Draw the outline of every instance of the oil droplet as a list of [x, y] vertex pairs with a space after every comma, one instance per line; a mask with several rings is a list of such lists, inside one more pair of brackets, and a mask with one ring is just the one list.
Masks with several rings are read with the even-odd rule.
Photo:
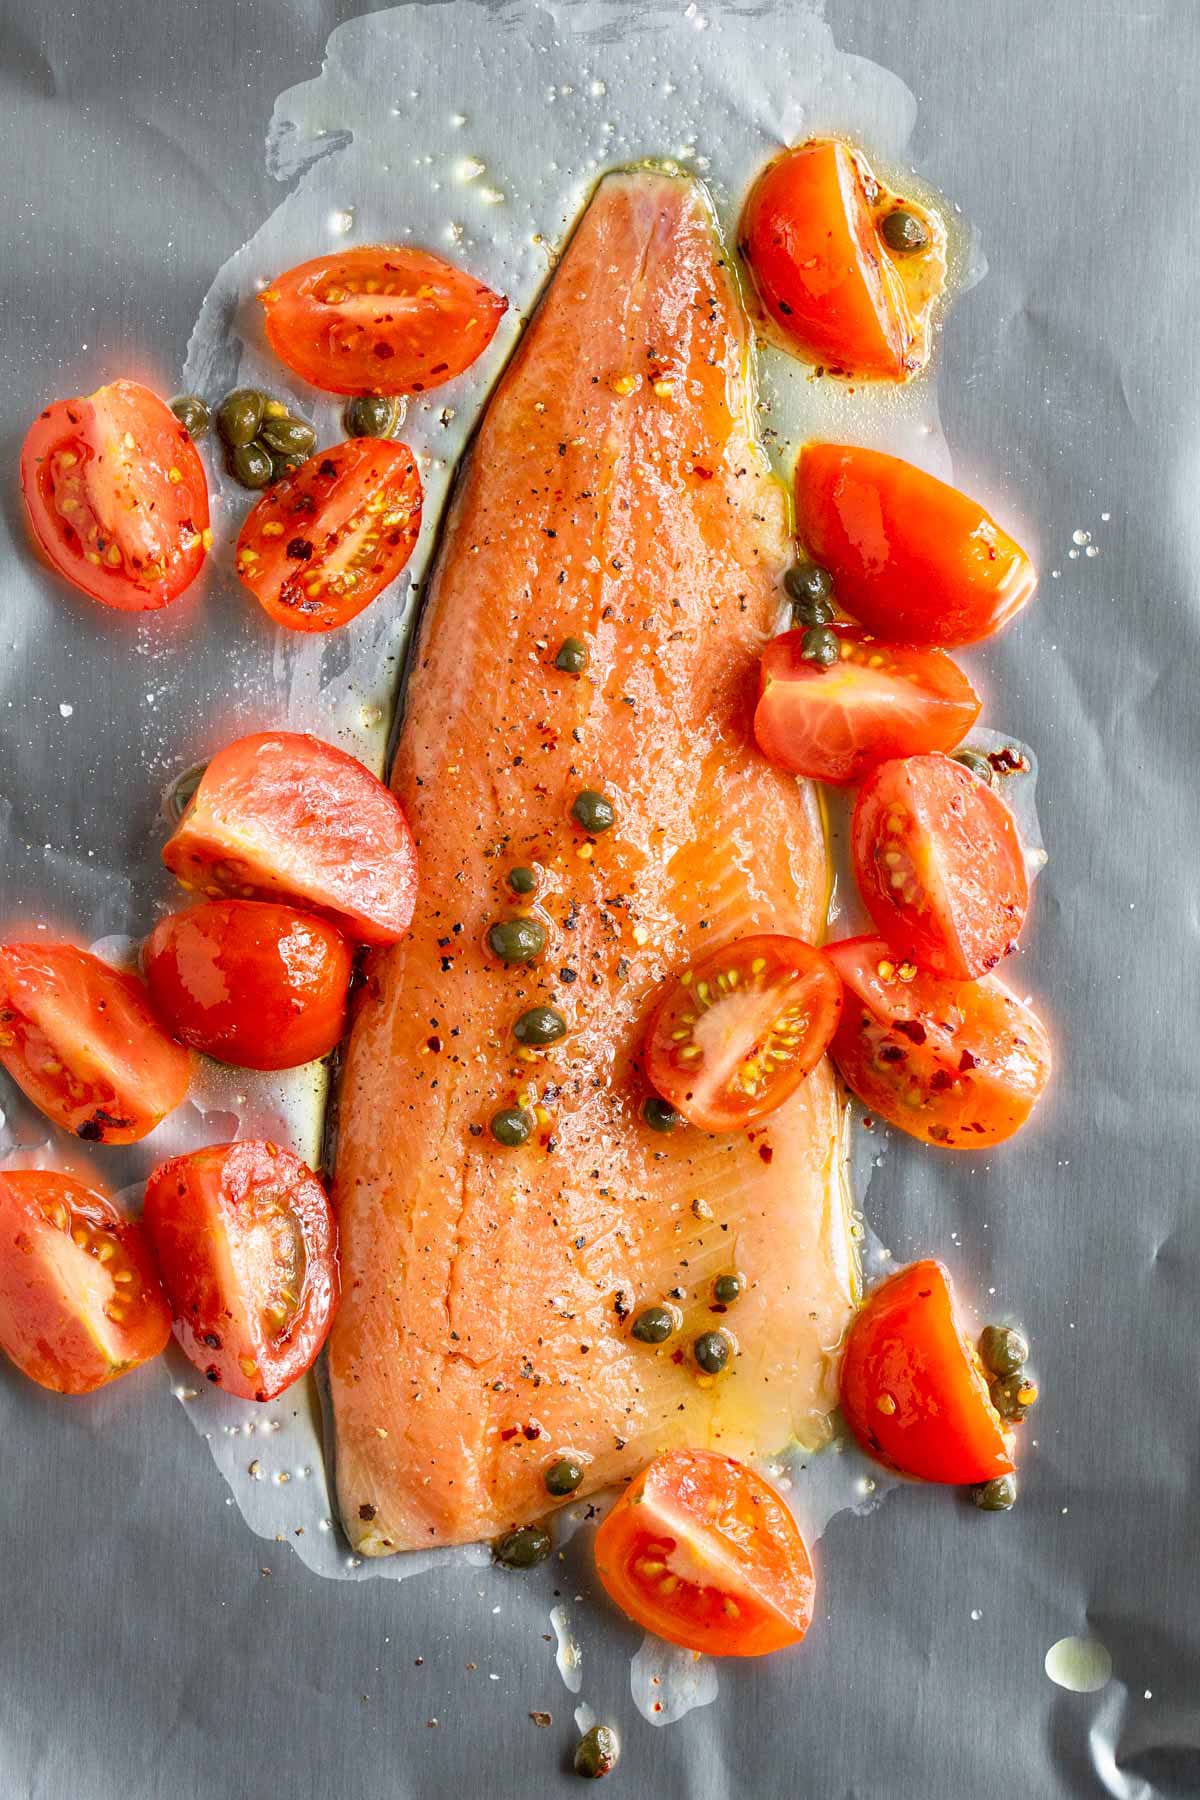
[[470, 156], [460, 159], [455, 168], [455, 175], [460, 182], [467, 183], [475, 180], [485, 172], [486, 164], [477, 157]]
[[979, 1622], [982, 1618], [982, 1613], [980, 1609], [976, 1608], [971, 1610], [970, 1617], [973, 1622]]
[[1047, 1651], [1044, 1661], [1045, 1672], [1054, 1683], [1071, 1692], [1090, 1693], [1098, 1691], [1105, 1686], [1112, 1676], [1112, 1659], [1107, 1649], [1099, 1640], [1069, 1636], [1059, 1640]]
[[1091, 541], [1091, 533], [1078, 527], [1072, 534], [1072, 541], [1077, 545], [1085, 545]]
[[329, 216], [328, 223], [330, 230], [339, 235], [346, 235], [352, 230], [354, 223], [354, 208], [344, 208], [333, 211]]

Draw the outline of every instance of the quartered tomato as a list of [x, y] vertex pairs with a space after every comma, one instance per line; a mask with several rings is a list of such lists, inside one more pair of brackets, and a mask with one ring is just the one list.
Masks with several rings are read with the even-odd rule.
[[341, 933], [327, 921], [282, 904], [241, 900], [208, 902], [160, 921], [144, 945], [143, 960], [153, 1005], [178, 1039], [218, 1060], [247, 1068], [270, 1070], [295, 1067], [327, 1054], [342, 1038], [353, 952]]
[[860, 1444], [878, 1460], [901, 1473], [932, 1482], [967, 1485], [989, 1481], [1014, 1470], [1008, 1437], [990, 1397], [987, 1378], [975, 1351], [957, 1323], [949, 1275], [941, 1263], [927, 1259], [901, 1270], [872, 1291], [852, 1322], [843, 1353], [839, 1398], [843, 1415]]
[[599, 1528], [595, 1542], [596, 1571], [612, 1599], [635, 1622], [664, 1639], [693, 1650], [724, 1656], [759, 1656], [802, 1641], [812, 1619], [815, 1583], [807, 1547], [791, 1513], [772, 1487], [747, 1466], [708, 1450], [675, 1450], [658, 1456], [620, 1497]]
[[268, 339], [281, 361], [313, 386], [333, 393], [396, 395], [429, 391], [465, 371], [491, 342], [508, 301], [439, 256], [411, 247], [360, 246], [316, 258], [283, 273], [262, 295]]
[[213, 1383], [243, 1399], [265, 1401], [275, 1397], [311, 1367], [327, 1336], [339, 1293], [336, 1229], [326, 1193], [317, 1178], [294, 1154], [267, 1142], [244, 1141], [210, 1148], [172, 1159], [154, 1171], [146, 1188], [144, 1216], [174, 1315], [176, 1336], [191, 1361]]
[[797, 527], [811, 556], [833, 574], [840, 603], [869, 630], [898, 641], [954, 647], [972, 643], [997, 631], [1027, 603], [1037, 586], [1037, 572], [1023, 549], [970, 497], [899, 458], [854, 446], [814, 443], [803, 449], [796, 475]]
[[923, 244], [901, 255], [889, 247], [887, 220], [899, 207], [900, 197], [886, 192], [858, 151], [836, 139], [814, 139], [785, 152], [762, 172], [747, 199], [740, 227], [741, 250], [765, 308], [799, 353], [833, 373], [903, 380], [922, 367], [928, 353], [929, 314], [945, 282], [945, 233], [940, 221], [926, 209], [905, 200], [906, 215]]
[[241, 580], [275, 622], [296, 631], [325, 632], [341, 626], [359, 614], [405, 568], [419, 535], [422, 510], [422, 487], [414, 457], [404, 444], [366, 438], [349, 440], [318, 453], [274, 484], [250, 512], [239, 535], [236, 567]]
[[858, 887], [876, 926], [899, 951], [937, 974], [965, 978], [986, 974], [1015, 945], [1028, 907], [1029, 887], [1021, 842], [1011, 810], [987, 783], [947, 756], [927, 755], [879, 764], [864, 781], [854, 812], [851, 838]]
[[974, 1150], [1005, 1140], [1025, 1123], [1049, 1080], [1052, 1059], [1049, 1041], [1038, 1017], [993, 976], [974, 981], [939, 977], [898, 959], [884, 939], [860, 937], [827, 946], [826, 953], [844, 983], [845, 1002], [831, 1054], [847, 1086], [874, 1112], [911, 1135], [943, 1147]]
[[161, 1353], [170, 1337], [171, 1319], [145, 1238], [139, 1226], [124, 1217], [106, 1196], [65, 1175], [42, 1169], [0, 1171], [0, 1347], [22, 1372], [47, 1389], [70, 1394], [88, 1393]]
[[188, 432], [160, 398], [133, 380], [116, 380], [88, 396], [57, 402], [43, 411], [26, 436], [21, 455], [21, 486], [33, 533], [52, 566], [84, 593], [110, 607], [130, 611], [159, 609], [177, 598], [198, 574], [210, 539], [208, 490], [203, 466]]
[[841, 660], [827, 669], [803, 658], [803, 631], [787, 632], [768, 643], [761, 660], [760, 695], [753, 721], [757, 743], [771, 761], [798, 774], [836, 784], [854, 783], [874, 763], [886, 758], [955, 747], [979, 715], [981, 701], [964, 674], [944, 653], [882, 642], [851, 626], [835, 626]]
[[166, 1035], [152, 1013], [144, 985], [135, 976], [114, 969], [95, 955], [69, 944], [16, 944], [0, 945], [0, 1062], [29, 1098], [53, 1122], [87, 1141], [120, 1144], [140, 1140], [183, 1100], [189, 1086], [191, 1063], [188, 1052]]
[[822, 952], [797, 938], [765, 933], [736, 940], [669, 980], [651, 1015], [644, 1052], [647, 1077], [658, 1093], [691, 1123], [711, 1132], [730, 1131], [750, 1123], [780, 1106], [814, 1068], [834, 1033], [842, 1005], [839, 978]]
[[416, 855], [405, 815], [392, 794], [361, 763], [334, 747], [306, 734], [277, 732], [253, 735], [231, 743], [211, 759], [181, 820], [162, 852], [164, 862], [184, 885], [212, 897], [282, 898], [329, 918], [353, 939], [371, 943], [396, 942], [409, 929], [416, 897]]

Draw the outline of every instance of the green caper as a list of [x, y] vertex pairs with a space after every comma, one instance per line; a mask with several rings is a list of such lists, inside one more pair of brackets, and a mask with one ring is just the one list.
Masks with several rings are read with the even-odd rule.
[[719, 1303], [728, 1306], [737, 1301], [741, 1295], [743, 1286], [741, 1278], [736, 1274], [727, 1274], [718, 1277], [714, 1283], [713, 1291], [715, 1300]]
[[833, 616], [832, 600], [834, 593], [834, 583], [831, 573], [822, 566], [811, 562], [800, 562], [788, 568], [783, 577], [784, 587], [795, 609], [806, 606], [823, 609], [816, 616], [800, 620], [797, 612], [798, 622], [826, 624]]
[[555, 1461], [546, 1468], [543, 1477], [545, 1487], [550, 1494], [559, 1497], [571, 1494], [581, 1485], [584, 1477], [584, 1468], [574, 1457], [566, 1456]]
[[1008, 1511], [1015, 1504], [1018, 1494], [1018, 1483], [1015, 1475], [1010, 1473], [977, 1485], [972, 1490], [973, 1501], [979, 1509], [987, 1511]]
[[199, 396], [189, 394], [176, 397], [170, 403], [170, 409], [194, 440], [201, 438], [207, 433], [210, 423], [209, 409], [204, 401]]
[[902, 208], [893, 211], [884, 218], [879, 231], [890, 250], [901, 254], [910, 254], [926, 249], [929, 242], [929, 234], [924, 223], [916, 214]]
[[803, 659], [821, 668], [831, 667], [840, 660], [839, 641], [834, 631], [825, 625], [813, 625], [804, 630], [801, 647], [801, 654]]
[[316, 431], [308, 422], [289, 416], [283, 418], [264, 420], [258, 437], [273, 453], [290, 458], [305, 458], [311, 454], [316, 444]]
[[266, 397], [260, 390], [249, 388], [234, 389], [222, 402], [217, 413], [218, 431], [226, 444], [231, 448], [250, 444], [258, 435], [263, 420]]
[[1019, 1372], [1007, 1376], [992, 1384], [991, 1395], [994, 1404], [1002, 1419], [1015, 1422], [1024, 1418], [1038, 1399], [1038, 1385], [1024, 1373]]
[[720, 1373], [728, 1362], [731, 1350], [731, 1343], [726, 1334], [720, 1331], [705, 1332], [696, 1338], [692, 1347], [693, 1355], [698, 1366], [706, 1373], [715, 1375]]
[[537, 876], [533, 869], [523, 866], [518, 866], [510, 870], [507, 877], [509, 887], [516, 893], [526, 895], [535, 891], [537, 884]]
[[652, 1094], [643, 1102], [642, 1115], [645, 1123], [652, 1129], [663, 1134], [673, 1132], [681, 1122], [681, 1116], [674, 1107], [660, 1097]]
[[982, 1333], [979, 1342], [980, 1355], [987, 1369], [996, 1375], [1003, 1377], [1015, 1374], [1023, 1367], [1029, 1356], [1029, 1343], [1021, 1332], [1012, 1327], [988, 1325]]
[[278, 481], [291, 474], [303, 465], [305, 458], [289, 456], [278, 453], [272, 453], [273, 480]]
[[658, 1305], [651, 1305], [638, 1314], [631, 1328], [631, 1335], [640, 1342], [656, 1344], [664, 1342], [672, 1336], [676, 1328], [676, 1318], [668, 1308]]
[[995, 771], [987, 756], [970, 749], [959, 749], [951, 758], [990, 786], [995, 786]]
[[503, 1146], [511, 1148], [519, 1147], [527, 1142], [533, 1131], [535, 1122], [532, 1115], [522, 1108], [502, 1108], [491, 1118], [490, 1127], [493, 1138]]
[[572, 814], [578, 824], [591, 835], [598, 835], [610, 829], [615, 821], [615, 810], [611, 801], [604, 795], [594, 790], [584, 790], [578, 794], [571, 808]]
[[349, 437], [391, 438], [398, 427], [400, 420], [400, 406], [394, 397], [371, 395], [355, 397], [346, 408], [345, 425]]
[[207, 765], [202, 763], [195, 765], [179, 777], [167, 795], [166, 808], [168, 815], [174, 822], [178, 822], [187, 811], [204, 775]]
[[568, 1027], [565, 1019], [556, 1009], [542, 1004], [529, 1009], [519, 1016], [513, 1026], [513, 1034], [521, 1044], [538, 1047], [547, 1046], [556, 1042], [566, 1035]]
[[581, 674], [587, 669], [589, 661], [589, 653], [586, 645], [580, 640], [574, 637], [568, 637], [563, 642], [555, 658], [555, 667], [561, 671], [577, 675]]
[[493, 1556], [495, 1561], [509, 1568], [524, 1569], [534, 1566], [551, 1554], [553, 1542], [549, 1532], [541, 1526], [523, 1526], [506, 1533], [493, 1544]]
[[235, 445], [230, 451], [229, 458], [230, 470], [241, 485], [251, 489], [263, 489], [276, 480], [276, 472], [270, 453], [257, 441], [247, 443]]
[[509, 964], [522, 964], [534, 961], [544, 950], [547, 939], [546, 927], [539, 921], [529, 917], [516, 917], [494, 922], [487, 932], [488, 946], [497, 957]]
[[576, 1748], [573, 1767], [578, 1775], [592, 1779], [600, 1778], [607, 1775], [618, 1763], [620, 1752], [619, 1741], [615, 1730], [608, 1725], [598, 1724], [588, 1729]]

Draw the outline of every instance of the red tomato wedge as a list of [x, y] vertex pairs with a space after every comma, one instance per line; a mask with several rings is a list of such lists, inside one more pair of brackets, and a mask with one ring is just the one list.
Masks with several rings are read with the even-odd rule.
[[970, 497], [901, 459], [859, 447], [814, 442], [803, 449], [796, 475], [797, 527], [811, 556], [833, 574], [840, 603], [868, 630], [902, 642], [953, 647], [973, 643], [999, 630], [1030, 600], [1037, 585], [1037, 572], [1024, 550]]
[[298, 632], [325, 632], [343, 625], [363, 611], [406, 566], [418, 539], [422, 513], [422, 487], [415, 459], [405, 445], [376, 439], [352, 439], [320, 452], [274, 484], [250, 512], [239, 534], [236, 565], [239, 578], [275, 622]]
[[158, 1355], [170, 1339], [171, 1318], [145, 1238], [139, 1226], [124, 1217], [106, 1196], [65, 1175], [41, 1169], [0, 1171], [0, 1347], [23, 1373], [42, 1386], [68, 1395], [90, 1392]]
[[799, 939], [766, 933], [736, 940], [668, 980], [648, 1025], [644, 1056], [648, 1080], [691, 1123], [713, 1133], [738, 1129], [775, 1110], [799, 1085], [819, 1061], [833, 1035], [841, 1009], [840, 981], [823, 952]]
[[314, 386], [329, 392], [357, 395], [421, 393], [437, 387], [466, 370], [489, 345], [508, 304], [506, 299], [436, 255], [409, 247], [361, 246], [318, 257], [287, 271], [261, 294], [270, 346], [290, 369]]
[[1006, 1140], [1025, 1123], [1049, 1081], [1052, 1063], [1050, 1042], [1038, 1017], [994, 977], [966, 981], [936, 976], [897, 959], [885, 939], [862, 937], [828, 945], [825, 952], [843, 980], [845, 1003], [830, 1053], [847, 1086], [874, 1112], [911, 1135], [942, 1147], [973, 1150]]
[[919, 255], [893, 256], [881, 234], [881, 225], [900, 200], [882, 187], [859, 152], [837, 139], [814, 139], [783, 153], [760, 174], [747, 200], [740, 225], [741, 250], [763, 304], [790, 343], [809, 360], [823, 365], [831, 373], [903, 380], [922, 367], [928, 354], [929, 314], [945, 282], [945, 233], [938, 218], [926, 209], [905, 200], [905, 208], [922, 220], [928, 244]]
[[187, 431], [162, 400], [137, 382], [118, 379], [90, 395], [53, 403], [41, 413], [24, 440], [20, 465], [22, 492], [34, 536], [51, 565], [80, 591], [112, 608], [125, 611], [158, 610], [177, 598], [198, 574], [210, 540], [208, 491], [203, 465]]
[[790, 631], [770, 641], [762, 655], [754, 731], [759, 746], [772, 762], [806, 777], [844, 786], [861, 778], [865, 770], [882, 759], [954, 748], [969, 730], [980, 713], [981, 701], [966, 677], [944, 653], [881, 642], [851, 626], [835, 626], [842, 660], [825, 669], [802, 658], [803, 631]]
[[927, 755], [879, 764], [865, 779], [855, 807], [852, 830], [853, 859], [859, 889], [876, 926], [898, 950], [937, 974], [967, 979], [988, 973], [1015, 945], [1029, 904], [1029, 886], [1021, 840], [1011, 810], [988, 784], [946, 756]]
[[208, 902], [160, 921], [144, 944], [143, 961], [154, 1008], [179, 1040], [213, 1058], [247, 1068], [271, 1070], [297, 1067], [332, 1051], [343, 1034], [353, 951], [341, 933], [327, 921], [282, 904], [241, 900]]
[[808, 1550], [792, 1515], [773, 1488], [747, 1466], [712, 1451], [684, 1449], [658, 1455], [620, 1497], [597, 1531], [594, 1550], [597, 1572], [610, 1597], [633, 1621], [667, 1641], [714, 1655], [749, 1657], [770, 1653], [803, 1640], [812, 1619], [815, 1582]]
[[314, 1174], [291, 1152], [263, 1142], [248, 1141], [214, 1147], [170, 1160], [154, 1171], [147, 1185], [144, 1216], [175, 1318], [175, 1333], [188, 1358], [210, 1381], [242, 1399], [270, 1401], [309, 1369], [325, 1341], [339, 1294], [336, 1229], [325, 1190]]
[[394, 796], [361, 763], [334, 747], [306, 734], [277, 732], [248, 736], [225, 747], [210, 761], [181, 821], [162, 851], [163, 861], [184, 885], [213, 897], [280, 897], [329, 918], [352, 939], [377, 944], [397, 941], [409, 929], [416, 899], [416, 853], [405, 816]]
[[143, 1138], [184, 1099], [190, 1082], [191, 1062], [188, 1053], [165, 1033], [151, 1011], [144, 985], [134, 975], [116, 970], [91, 953], [68, 944], [17, 944], [0, 945], [0, 1062], [32, 1102], [54, 1123], [88, 1141], [123, 1145]]
[[933, 1482], [964, 1485], [985, 1482], [1014, 1469], [1007, 1433], [990, 1397], [987, 1379], [976, 1353], [956, 1321], [950, 1278], [942, 1263], [926, 1259], [901, 1270], [872, 1291], [854, 1319], [845, 1343], [840, 1380], [840, 1402], [844, 1418], [862, 1447], [880, 1462], [906, 1475]]

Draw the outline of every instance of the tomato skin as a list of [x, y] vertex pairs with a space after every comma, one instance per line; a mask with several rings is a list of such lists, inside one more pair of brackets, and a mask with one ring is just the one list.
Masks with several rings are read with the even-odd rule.
[[930, 755], [883, 763], [873, 769], [860, 790], [852, 823], [852, 852], [859, 889], [876, 926], [897, 950], [938, 974], [965, 979], [986, 975], [1016, 944], [1028, 908], [1029, 884], [1019, 832], [1009, 807], [988, 784], [946, 756]]
[[91, 1392], [161, 1353], [170, 1337], [171, 1319], [148, 1245], [139, 1226], [127, 1219], [104, 1194], [54, 1170], [0, 1170], [0, 1347], [23, 1373], [44, 1387], [66, 1395]]
[[107, 606], [124, 611], [159, 610], [180, 596], [203, 566], [209, 532], [209, 499], [203, 464], [188, 433], [162, 400], [138, 383], [120, 379], [88, 395], [54, 403], [41, 413], [25, 437], [20, 462], [22, 493], [34, 538], [51, 565], [80, 591]]
[[796, 476], [797, 527], [811, 556], [833, 574], [840, 602], [867, 629], [901, 642], [952, 647], [974, 643], [998, 631], [1031, 599], [1037, 584], [1037, 572], [1025, 551], [972, 498], [901, 459], [859, 447], [813, 442], [802, 449]]
[[845, 1344], [841, 1371], [840, 1402], [843, 1415], [859, 1443], [876, 1459], [903, 1474], [931, 1482], [962, 1485], [984, 1482], [1014, 1470], [1008, 1435], [992, 1402], [981, 1364], [956, 1322], [950, 1276], [940, 1261], [924, 1260], [902, 1269], [873, 1290], [853, 1320]]
[[115, 969], [94, 955], [67, 943], [0, 945], [0, 1061], [24, 1093], [51, 1121], [87, 1141], [123, 1145], [143, 1138], [184, 1099], [190, 1082], [191, 1062], [188, 1052], [166, 1035], [152, 1013], [144, 985], [136, 976]]
[[707, 1654], [746, 1657], [767, 1654], [803, 1640], [812, 1618], [815, 1583], [809, 1552], [793, 1516], [772, 1487], [747, 1466], [708, 1450], [687, 1449], [661, 1453], [625, 1490], [598, 1529], [594, 1549], [597, 1572], [609, 1596], [632, 1620], [665, 1640]]
[[325, 632], [346, 624], [364, 610], [407, 565], [419, 535], [422, 512], [422, 487], [414, 456], [405, 445], [378, 439], [352, 439], [321, 451], [272, 486], [250, 512], [239, 535], [236, 567], [240, 579], [275, 623], [300, 632]]
[[[285, 272], [259, 296], [265, 311], [267, 339], [280, 359], [304, 380], [324, 391], [350, 395], [423, 393], [464, 372], [490, 343], [508, 304], [506, 299], [441, 258], [416, 248], [395, 246], [360, 246], [314, 258]], [[322, 298], [329, 292], [342, 297], [332, 302]]]
[[797, 774], [837, 785], [853, 784], [878, 760], [956, 747], [977, 719], [982, 704], [967, 678], [943, 652], [882, 642], [852, 626], [834, 626], [843, 659], [828, 670], [803, 659], [803, 630], [781, 634], [767, 645], [760, 664], [760, 693], [753, 724], [756, 740], [769, 760]]
[[245, 1068], [272, 1070], [296, 1067], [328, 1054], [343, 1036], [353, 952], [340, 932], [326, 921], [282, 904], [241, 900], [207, 902], [161, 920], [144, 944], [143, 960], [153, 1006], [179, 1040], [217, 1060]]
[[[309, 1369], [326, 1339], [340, 1291], [335, 1222], [325, 1190], [315, 1175], [293, 1153], [269, 1143], [246, 1140], [175, 1157], [153, 1171], [146, 1188], [144, 1218], [174, 1315], [174, 1333], [191, 1362], [212, 1382], [240, 1398], [262, 1402], [274, 1398]], [[269, 1308], [279, 1301], [282, 1316], [269, 1317]]]
[[1022, 1127], [1043, 1093], [1052, 1069], [1051, 1046], [1040, 1020], [993, 975], [970, 982], [937, 976], [898, 961], [885, 939], [861, 937], [828, 945], [825, 951], [843, 979], [845, 999], [841, 1022], [829, 1051], [846, 1085], [874, 1112], [913, 1136], [943, 1148], [974, 1150], [1004, 1141]]
[[165, 864], [184, 885], [210, 897], [281, 898], [329, 919], [353, 940], [377, 944], [399, 941], [411, 924], [417, 889], [416, 852], [403, 810], [388, 789], [358, 761], [333, 746], [306, 734], [276, 732], [251, 735], [224, 747], [210, 760], [185, 814], [161, 853]]
[[[667, 982], [648, 1022], [644, 1053], [647, 1079], [690, 1123], [713, 1133], [738, 1129], [773, 1111], [788, 1098], [818, 1063], [835, 1031], [841, 1008], [840, 980], [821, 951], [799, 939], [778, 934], [760, 934], [739, 939], [710, 953]], [[789, 1059], [766, 1062], [768, 1047]]]

